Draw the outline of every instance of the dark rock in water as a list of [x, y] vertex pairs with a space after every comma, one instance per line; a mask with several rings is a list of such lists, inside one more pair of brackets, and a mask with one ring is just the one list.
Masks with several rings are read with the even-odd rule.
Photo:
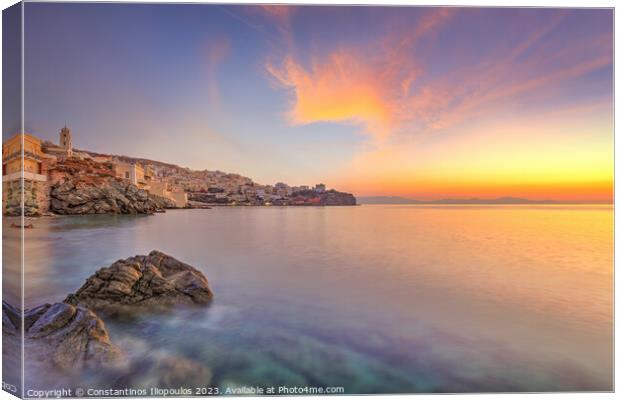
[[168, 198], [149, 193], [149, 196], [152, 201], [154, 201], [157, 206], [157, 209], [155, 209], [155, 212], [165, 212], [165, 209], [171, 209], [178, 208], [175, 202], [172, 200]]
[[[97, 368], [110, 366], [122, 360], [122, 355], [119, 349], [111, 343], [103, 322], [90, 310], [64, 303], [46, 304], [24, 312], [24, 343], [26, 358], [26, 362], [30, 365], [44, 369], [53, 368], [69, 372], [78, 371], [84, 368]], [[20, 310], [3, 301], [3, 339], [8, 342], [4, 346], [18, 346], [21, 339], [21, 314]]]
[[96, 182], [89, 182], [82, 180], [67, 180], [52, 187], [50, 193], [50, 210], [55, 213], [64, 215], [87, 214], [133, 214], [150, 213], [170, 206], [169, 201], [158, 196], [150, 196], [146, 190], [140, 189], [128, 181], [109, 177], [100, 179]]
[[158, 251], [153, 251], [146, 256], [141, 255], [117, 261], [110, 266], [97, 270], [75, 294], [71, 294], [65, 299], [65, 303], [82, 306], [96, 310], [110, 311], [119, 306], [167, 306], [181, 304], [206, 304], [213, 298], [213, 294], [209, 287], [207, 278], [197, 269], [176, 259]]
[[114, 165], [107, 163], [99, 163], [87, 160], [72, 160], [59, 161], [50, 171], [51, 185], [49, 192], [49, 208], [52, 213], [64, 215], [95, 214], [149, 214], [161, 209], [175, 207], [174, 202], [168, 199], [150, 194], [145, 190], [139, 188], [128, 180], [117, 178], [114, 171]]

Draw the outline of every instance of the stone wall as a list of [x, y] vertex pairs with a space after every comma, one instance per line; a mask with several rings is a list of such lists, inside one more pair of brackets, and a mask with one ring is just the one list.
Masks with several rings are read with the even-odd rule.
[[[39, 216], [48, 212], [49, 208], [48, 185], [44, 182], [25, 180], [23, 182], [24, 212], [25, 216]], [[20, 180], [3, 182], [3, 211], [5, 215], [12, 216], [21, 216], [21, 207], [22, 193]]]

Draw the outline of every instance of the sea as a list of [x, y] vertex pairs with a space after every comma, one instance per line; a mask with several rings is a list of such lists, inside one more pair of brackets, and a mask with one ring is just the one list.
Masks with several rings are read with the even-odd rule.
[[[166, 313], [142, 312], [129, 319], [104, 318], [112, 342], [119, 346], [128, 358], [131, 378], [92, 373], [71, 380], [74, 386], [108, 388], [122, 387], [159, 388], [173, 384], [162, 368], [151, 368], [152, 364], [176, 359], [205, 369], [200, 382], [187, 382], [188, 389], [209, 391], [278, 390], [309, 390], [351, 394], [383, 393], [613, 391], [613, 205], [363, 205], [346, 207], [221, 207], [201, 210], [173, 210], [150, 216], [110, 215], [43, 218], [33, 220], [34, 228], [25, 230], [25, 307], [63, 300], [98, 269], [121, 259], [158, 249], [201, 270], [208, 279], [215, 298], [209, 307], [180, 308]], [[58, 371], [26, 371], [26, 387], [62, 386], [68, 384], [48, 375]], [[5, 227], [5, 236], [20, 230]]]

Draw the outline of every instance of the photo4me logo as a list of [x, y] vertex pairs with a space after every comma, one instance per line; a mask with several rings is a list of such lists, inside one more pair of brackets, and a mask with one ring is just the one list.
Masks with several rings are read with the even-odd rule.
[[17, 393], [17, 387], [14, 385], [3, 381], [2, 384], [2, 389], [13, 393]]
[[272, 386], [268, 387], [252, 386], [242, 386], [240, 387], [234, 387], [226, 388], [220, 393], [227, 395], [251, 395], [276, 394], [283, 395], [306, 394], [341, 394], [345, 393], [344, 387], [324, 387], [298, 386], [277, 386], [279, 387]]

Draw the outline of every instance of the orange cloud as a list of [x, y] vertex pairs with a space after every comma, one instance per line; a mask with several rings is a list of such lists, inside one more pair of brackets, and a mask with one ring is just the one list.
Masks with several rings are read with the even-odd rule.
[[[396, 133], [418, 134], [451, 127], [464, 120], [487, 114], [501, 106], [503, 101], [527, 95], [534, 99], [552, 89], [557, 89], [562, 81], [573, 79], [611, 64], [610, 40], [581, 42], [566, 46], [556, 42], [546, 46], [541, 40], [565, 18], [565, 12], [557, 12], [545, 26], [533, 31], [511, 49], [501, 47], [477, 63], [463, 65], [436, 76], [416, 53], [418, 42], [441, 28], [457, 11], [452, 8], [440, 8], [430, 12], [410, 29], [393, 28], [393, 32], [362, 49], [342, 46], [337, 50], [325, 55], [309, 54], [309, 62], [303, 63], [293, 50], [288, 52], [279, 62], [267, 61], [266, 70], [279, 83], [292, 93], [288, 116], [289, 121], [295, 124], [306, 124], [314, 122], [340, 122], [361, 124], [367, 133], [377, 138], [384, 139]], [[275, 18], [288, 24], [291, 20], [289, 11], [277, 9], [272, 13]], [[536, 51], [538, 56], [522, 59], [523, 53]], [[583, 60], [584, 49], [590, 49], [593, 54]], [[290, 31], [286, 30], [285, 41], [291, 41]]]
[[308, 71], [291, 57], [287, 57], [280, 68], [267, 63], [267, 70], [276, 79], [278, 83], [294, 91], [294, 100], [288, 115], [291, 122], [295, 124], [305, 124], [320, 121], [363, 123], [373, 133], [380, 134], [385, 131], [390, 124], [391, 112], [386, 96], [371, 69], [359, 61], [357, 56], [343, 51], [333, 53], [323, 62], [315, 62]]
[[[292, 54], [288, 54], [278, 65], [272, 62], [267, 62], [266, 69], [277, 83], [291, 90], [294, 95], [287, 115], [290, 122], [294, 124], [306, 124], [316, 122], [333, 122], [356, 123], [363, 125], [366, 133], [380, 139], [386, 138], [398, 123], [397, 109], [404, 98], [410, 95], [410, 89], [419, 74], [419, 69], [411, 60], [403, 55], [413, 48], [419, 39], [430, 32], [455, 13], [455, 9], [447, 8], [440, 8], [430, 13], [411, 30], [394, 37], [385, 38], [371, 46], [374, 57], [369, 53], [369, 49], [359, 50], [342, 48], [323, 57], [313, 57], [309, 68], [304, 67]], [[276, 8], [276, 12], [268, 11], [284, 26], [290, 25], [290, 13]], [[284, 43], [290, 43], [291, 37], [289, 29], [282, 29]], [[289, 44], [289, 48], [295, 48]]]

